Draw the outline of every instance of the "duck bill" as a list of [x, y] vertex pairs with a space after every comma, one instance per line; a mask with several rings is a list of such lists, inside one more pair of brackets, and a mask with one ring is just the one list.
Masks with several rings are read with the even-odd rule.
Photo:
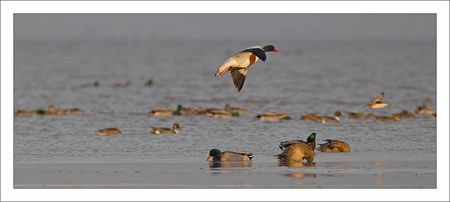
[[281, 52], [277, 49], [274, 49], [273, 52]]

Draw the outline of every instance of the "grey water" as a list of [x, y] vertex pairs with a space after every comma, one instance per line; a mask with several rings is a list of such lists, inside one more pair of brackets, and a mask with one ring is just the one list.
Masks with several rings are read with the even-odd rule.
[[[347, 118], [347, 111], [385, 115], [403, 110], [414, 112], [417, 106], [426, 103], [432, 107], [436, 107], [436, 41], [404, 40], [329, 40], [323, 41], [281, 40], [273, 44], [282, 52], [269, 54], [266, 62], [260, 61], [251, 68], [245, 84], [241, 92], [236, 91], [228, 74], [219, 79], [214, 77], [216, 69], [232, 54], [249, 46], [272, 43], [264, 41], [219, 40], [98, 40], [94, 41], [84, 40], [20, 40], [15, 42], [14, 69], [14, 109], [45, 108], [50, 104], [65, 108], [79, 107], [87, 113], [83, 116], [45, 117], [14, 117], [14, 159], [16, 163], [73, 162], [204, 162], [210, 149], [214, 148], [246, 151], [254, 153], [254, 162], [276, 162], [272, 156], [279, 153], [278, 143], [285, 140], [304, 139], [312, 132], [316, 132], [318, 142], [324, 139], [341, 139], [351, 144], [352, 152], [344, 154], [317, 153], [316, 162], [336, 161], [387, 160], [427, 160], [436, 161], [436, 118], [424, 116], [392, 123], [382, 123], [364, 120], [355, 120]], [[249, 114], [227, 120], [214, 119], [204, 116], [176, 116], [165, 118], [150, 117], [146, 114], [154, 107], [175, 107], [179, 104], [190, 107], [223, 107], [226, 103], [250, 109]], [[337, 109], [345, 114], [341, 123], [323, 124], [299, 121], [301, 115], [310, 112], [331, 116]], [[288, 112], [293, 119], [274, 123], [265, 123], [254, 119], [257, 113], [283, 111]], [[155, 136], [150, 134], [152, 126], [170, 127], [175, 122], [179, 122], [183, 129], [180, 135], [168, 136]], [[385, 101], [391, 104], [392, 108], [376, 110], [369, 109], [364, 105], [382, 91], [386, 92]], [[108, 127], [118, 127], [124, 133], [117, 137], [102, 137], [95, 135], [95, 131]], [[122, 89], [112, 88], [113, 83], [132, 81], [131, 87]], [[80, 88], [82, 84], [98, 81], [100, 85], [96, 88]], [[147, 79], [153, 79], [154, 86], [144, 86]]]

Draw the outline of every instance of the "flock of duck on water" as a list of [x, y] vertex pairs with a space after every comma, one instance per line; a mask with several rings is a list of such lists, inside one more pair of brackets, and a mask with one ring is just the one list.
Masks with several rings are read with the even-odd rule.
[[[279, 52], [273, 45], [267, 45], [263, 47], [257, 46], [248, 48], [238, 53], [226, 60], [224, 64], [219, 67], [215, 76], [220, 77], [230, 70], [235, 87], [239, 92], [242, 88], [250, 66], [260, 59], [265, 61], [266, 57], [266, 52]], [[203, 115], [209, 117], [220, 119], [228, 119], [234, 116], [239, 116], [249, 113], [248, 109], [232, 106], [227, 104], [222, 108], [191, 108], [178, 105], [176, 109], [164, 108], [155, 108], [148, 112], [148, 116], [157, 117], [182, 116]], [[280, 143], [279, 147], [283, 153], [274, 156], [282, 162], [288, 163], [302, 162], [306, 160], [307, 163], [313, 163], [316, 146], [316, 133], [312, 132], [305, 140], [296, 140], [284, 141]], [[36, 115], [47, 116], [81, 115], [85, 115], [84, 110], [77, 108], [71, 108], [67, 109], [59, 108], [53, 105], [49, 105], [47, 109], [27, 110], [18, 110], [15, 115], [28, 117]], [[222, 162], [226, 161], [235, 162], [250, 161], [253, 157], [252, 153], [233, 151], [221, 151], [218, 149], [211, 149], [208, 156], [207, 160], [214, 162]], [[403, 109], [403, 111], [386, 116], [379, 116], [371, 113], [366, 114], [355, 112], [348, 112], [348, 117], [354, 119], [364, 119], [383, 122], [395, 122], [401, 119], [409, 119], [417, 117], [412, 113]], [[349, 144], [343, 141], [334, 139], [326, 139], [324, 144], [319, 144], [317, 150], [323, 152], [350, 152], [351, 148]], [[341, 111], [336, 111], [333, 116], [323, 116], [312, 113], [303, 114], [299, 119], [303, 121], [310, 121], [318, 123], [336, 123], [341, 121], [342, 115]], [[258, 114], [255, 118], [267, 122], [274, 122], [292, 119], [287, 112], [270, 112]], [[172, 128], [158, 127], [152, 127], [151, 133], [155, 135], [168, 134], [180, 134], [182, 129], [180, 123], [174, 123]], [[377, 96], [366, 106], [372, 109], [380, 109], [390, 107], [390, 105], [384, 102], [384, 91]], [[96, 135], [103, 136], [117, 136], [122, 134], [121, 130], [117, 128], [105, 128], [96, 131]], [[416, 114], [432, 116], [436, 117], [436, 110], [424, 104], [416, 108]], [[124, 83], [117, 83], [112, 86], [116, 88], [126, 88], [130, 86], [131, 80]], [[100, 82], [96, 82], [82, 85], [83, 88], [90, 87], [98, 87]], [[148, 86], [154, 85], [151, 78], [146, 84]]]

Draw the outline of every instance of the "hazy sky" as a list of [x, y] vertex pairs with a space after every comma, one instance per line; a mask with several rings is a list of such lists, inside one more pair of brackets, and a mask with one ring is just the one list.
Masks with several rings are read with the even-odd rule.
[[366, 39], [371, 38], [434, 39], [436, 32], [436, 24], [435, 15], [431, 14], [347, 14], [343, 15], [317, 14], [290, 14], [278, 15], [260, 14], [256, 15], [244, 14], [155, 14], [110, 14], [106, 15], [92, 14], [69, 15], [65, 14], [15, 14], [15, 35], [19, 40], [24, 38], [31, 39], [39, 38], [52, 39], [90, 38], [146, 38], [150, 39], [167, 38], [193, 38], [214, 39], [229, 38], [256, 39], [273, 38], [282, 39], [286, 38], [293, 39], [305, 39], [309, 40], [359, 38]]

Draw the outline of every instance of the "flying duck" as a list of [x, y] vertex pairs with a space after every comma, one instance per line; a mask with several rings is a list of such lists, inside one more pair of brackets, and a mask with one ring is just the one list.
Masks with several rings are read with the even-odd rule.
[[221, 152], [221, 151], [217, 149], [213, 149], [211, 150], [210, 151], [207, 160], [208, 161], [250, 161], [253, 157], [252, 153], [241, 152], [233, 151], [225, 151]]
[[257, 46], [250, 47], [236, 54], [228, 59], [219, 67], [215, 76], [220, 77], [224, 75], [228, 71], [230, 71], [234, 84], [238, 91], [241, 91], [245, 81], [250, 66], [256, 63], [259, 59], [263, 61], [267, 60], [265, 52], [280, 52], [272, 45], [267, 45], [263, 47]]

